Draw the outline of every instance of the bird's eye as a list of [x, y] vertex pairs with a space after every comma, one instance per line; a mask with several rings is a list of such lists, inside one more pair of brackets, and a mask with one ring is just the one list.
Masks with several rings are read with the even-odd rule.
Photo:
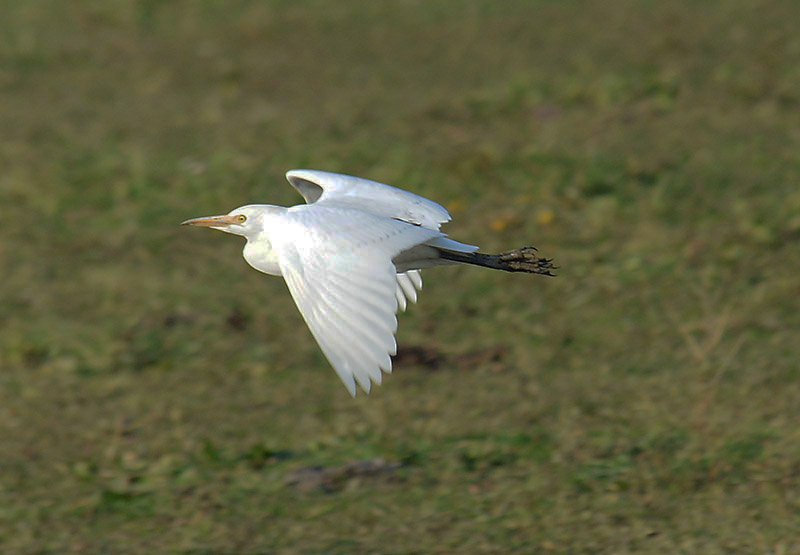
[[236, 219], [237, 219], [238, 223], [240, 224], [244, 223], [247, 219], [247, 218], [245, 215], [241, 214], [242, 215], [238, 215]]

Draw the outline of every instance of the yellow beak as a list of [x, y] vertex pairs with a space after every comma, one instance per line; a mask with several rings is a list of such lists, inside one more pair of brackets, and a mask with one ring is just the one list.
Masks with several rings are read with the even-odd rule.
[[181, 225], [189, 225], [207, 227], [223, 227], [240, 223], [235, 215], [220, 215], [222, 216], [201, 217], [187, 220], [181, 223]]

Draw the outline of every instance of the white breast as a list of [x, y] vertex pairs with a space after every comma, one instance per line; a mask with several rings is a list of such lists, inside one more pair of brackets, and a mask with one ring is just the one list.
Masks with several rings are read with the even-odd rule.
[[271, 275], [278, 276], [282, 276], [277, 253], [264, 232], [253, 239], [249, 239], [243, 250], [243, 257], [250, 266], [259, 271]]

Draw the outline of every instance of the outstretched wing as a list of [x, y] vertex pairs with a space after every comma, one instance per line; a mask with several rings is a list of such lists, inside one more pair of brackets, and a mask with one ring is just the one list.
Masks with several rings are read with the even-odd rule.
[[304, 197], [307, 202], [351, 207], [385, 217], [398, 219], [435, 230], [451, 219], [446, 209], [440, 205], [421, 196], [378, 182], [353, 176], [323, 171], [297, 169], [286, 172], [287, 181]]
[[439, 231], [340, 207], [317, 205], [301, 205], [288, 210], [290, 222], [283, 240], [278, 239], [273, 245], [278, 252], [281, 272], [296, 303], [311, 332], [325, 355], [351, 394], [356, 395], [356, 384], [369, 393], [372, 382], [381, 383], [382, 371], [391, 372], [391, 355], [397, 353], [395, 343], [398, 277], [392, 260], [398, 253], [443, 234]]

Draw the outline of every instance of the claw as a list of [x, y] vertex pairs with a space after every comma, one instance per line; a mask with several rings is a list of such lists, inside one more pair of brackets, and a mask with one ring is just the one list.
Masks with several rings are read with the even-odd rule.
[[499, 254], [501, 260], [511, 262], [509, 261], [523, 260], [538, 259], [534, 253], [538, 252], [538, 248], [531, 246], [526, 246]]
[[540, 274], [550, 276], [555, 276], [550, 271], [558, 268], [552, 265], [552, 259], [544, 258], [540, 258], [534, 254], [539, 251], [531, 245], [499, 254], [499, 261], [503, 263], [512, 271], [521, 271]]

